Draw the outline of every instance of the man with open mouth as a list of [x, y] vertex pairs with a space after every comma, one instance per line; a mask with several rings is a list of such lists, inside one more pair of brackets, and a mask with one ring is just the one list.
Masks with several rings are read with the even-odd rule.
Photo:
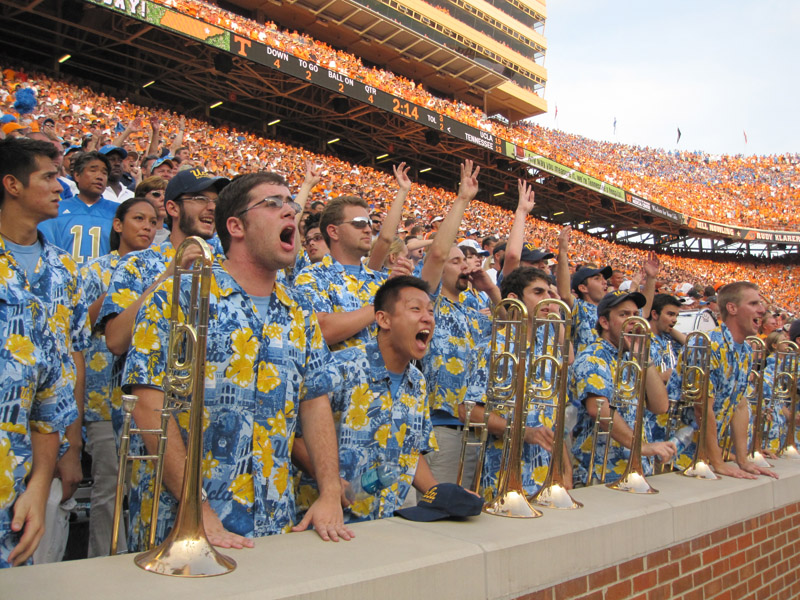
[[[700, 458], [707, 461], [716, 473], [738, 478], [755, 479], [759, 474], [777, 477], [773, 471], [759, 467], [748, 460], [748, 450], [749, 403], [746, 398], [748, 380], [752, 359], [752, 348], [746, 341], [746, 337], [757, 335], [761, 320], [766, 310], [757, 285], [746, 281], [739, 281], [724, 286], [719, 290], [718, 297], [722, 323], [708, 333], [711, 341], [710, 356], [708, 419], [715, 426], [707, 428], [706, 449], [709, 456]], [[678, 364], [668, 383], [668, 392], [670, 399], [680, 399], [682, 385], [682, 362], [679, 358]], [[736, 464], [724, 462], [720, 441], [729, 426], [731, 431]], [[685, 468], [690, 465], [695, 451], [698, 434], [695, 430], [693, 442], [687, 445], [676, 461], [678, 468]], [[698, 429], [693, 409], [687, 412], [691, 425]]]

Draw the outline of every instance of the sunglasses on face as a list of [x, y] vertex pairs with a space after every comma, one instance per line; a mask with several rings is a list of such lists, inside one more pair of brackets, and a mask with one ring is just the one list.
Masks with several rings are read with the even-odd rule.
[[157, 191], [152, 191], [151, 190], [150, 195], [156, 198], [160, 198], [164, 196], [164, 191], [160, 190], [155, 190]]
[[293, 210], [295, 214], [301, 213], [302, 209], [295, 201], [279, 196], [270, 196], [259, 201], [247, 208], [239, 212], [236, 216], [241, 216], [247, 212], [260, 206], [264, 206], [268, 208], [275, 208], [280, 209], [287, 203]]
[[349, 224], [358, 230], [362, 230], [372, 225], [372, 221], [365, 217], [357, 217], [349, 221], [343, 221], [342, 224]]

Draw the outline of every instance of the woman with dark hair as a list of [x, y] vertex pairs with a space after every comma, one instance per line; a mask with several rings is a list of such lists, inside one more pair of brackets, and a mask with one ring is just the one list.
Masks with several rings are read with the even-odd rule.
[[[82, 270], [83, 292], [89, 305], [89, 315], [94, 330], [90, 347], [84, 351], [86, 366], [84, 408], [84, 422], [87, 438], [86, 450], [92, 457], [92, 481], [88, 557], [102, 556], [109, 554], [117, 474], [117, 453], [112, 418], [121, 425], [121, 390], [117, 382], [112, 382], [112, 368], [115, 358], [107, 348], [104, 337], [94, 326], [112, 274], [121, 258], [130, 252], [147, 249], [152, 243], [158, 224], [157, 210], [146, 197], [133, 197], [121, 203], [116, 211], [110, 236], [111, 253], [90, 261]], [[124, 549], [124, 535], [121, 542]]]

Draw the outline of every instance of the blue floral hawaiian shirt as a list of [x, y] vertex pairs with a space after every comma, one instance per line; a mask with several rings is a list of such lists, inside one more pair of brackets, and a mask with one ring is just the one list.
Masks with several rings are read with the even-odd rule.
[[[618, 364], [618, 349], [606, 340], [599, 337], [578, 355], [573, 365], [570, 383], [570, 392], [573, 401], [578, 403], [578, 421], [573, 433], [573, 449], [574, 462], [573, 479], [575, 484], [585, 484], [590, 464], [595, 419], [588, 414], [585, 407], [585, 401], [588, 395], [605, 397], [613, 406], [617, 406], [616, 413], [634, 430], [637, 407], [629, 404], [616, 402], [615, 377]], [[605, 482], [610, 483], [618, 480], [625, 471], [631, 451], [614, 441], [609, 448]], [[599, 478], [601, 472], [607, 437], [602, 435], [596, 446], [593, 478]], [[642, 444], [653, 441], [652, 423], [643, 420]], [[650, 475], [653, 471], [653, 457], [642, 457], [644, 475]]]
[[[369, 268], [362, 264], [357, 275], [348, 272], [345, 267], [330, 255], [325, 255], [322, 261], [304, 268], [295, 278], [295, 287], [306, 294], [314, 310], [319, 313], [350, 312], [372, 304], [375, 294], [380, 286], [386, 279], [386, 274]], [[333, 351], [355, 345], [367, 343], [377, 335], [377, 325], [373, 324], [369, 327], [365, 328], [349, 339], [330, 346]]]
[[491, 334], [491, 320], [481, 313], [462, 304], [452, 302], [440, 293], [435, 302], [435, 326], [429, 349], [422, 361], [422, 369], [427, 385], [430, 408], [440, 414], [445, 413], [451, 416], [452, 423], [457, 423], [458, 405], [467, 400], [483, 402], [488, 381], [487, 363], [489, 342]]
[[[430, 417], [424, 377], [416, 367], [409, 365], [403, 375], [397, 397], [391, 396], [389, 375], [376, 339], [363, 346], [347, 348], [333, 353], [344, 382], [331, 396], [339, 446], [340, 476], [347, 481], [354, 481], [380, 462], [388, 462], [399, 466], [400, 476], [396, 483], [382, 490], [378, 496], [367, 495], [353, 503], [345, 512], [346, 522], [353, 522], [390, 517], [402, 506], [411, 488], [421, 454], [437, 450]], [[314, 482], [304, 475], [300, 481], [298, 495], [298, 508], [305, 511], [317, 496]]]
[[573, 323], [573, 340], [575, 355], [577, 355], [596, 340], [597, 336], [595, 329], [597, 318], [597, 305], [576, 297], [574, 300], [572, 309]]
[[[84, 352], [86, 370], [84, 412], [84, 422], [105, 421], [111, 420], [113, 411], [121, 411], [121, 391], [117, 387], [112, 394], [112, 366], [116, 358], [108, 349], [102, 332], [95, 328], [92, 334], [91, 344]], [[116, 250], [108, 254], [92, 260], [81, 269], [84, 293], [87, 304], [91, 305], [107, 291], [113, 273], [120, 259], [120, 255]]]
[[32, 468], [33, 455], [31, 432], [46, 434], [57, 433], [62, 437], [67, 426], [79, 417], [71, 386], [62, 384], [62, 359], [63, 353], [49, 325], [45, 308], [40, 300], [24, 289], [0, 283], [0, 373], [3, 383], [0, 393], [0, 568], [9, 566], [8, 557], [21, 538], [21, 533], [11, 532], [14, 502], [25, 489], [25, 481]]
[[[768, 425], [765, 427], [766, 433], [762, 440], [764, 448], [774, 452], [778, 452], [785, 439], [787, 431], [787, 417], [782, 409], [791, 407], [784, 406], [781, 400], [774, 393], [776, 358], [775, 353], [766, 357], [763, 387], [763, 417]], [[753, 418], [751, 414], [751, 422]]]
[[44, 303], [47, 312], [49, 329], [54, 333], [62, 355], [63, 378], [65, 383], [74, 391], [75, 379], [75, 366], [70, 353], [84, 351], [90, 344], [90, 332], [88, 314], [88, 305], [83, 296], [80, 273], [76, 264], [67, 253], [46, 241], [40, 233], [39, 239], [43, 247], [42, 253], [30, 281], [9, 251], [6, 250], [4, 242], [0, 238], [0, 285], [23, 288], [31, 292]]
[[[709, 373], [709, 400], [712, 404], [716, 419], [717, 439], [720, 439], [730, 422], [736, 407], [746, 396], [750, 366], [752, 359], [752, 349], [748, 343], [744, 342], [740, 344], [735, 342], [727, 326], [724, 323], [707, 333], [711, 341]], [[679, 400], [681, 395], [683, 360], [683, 352], [667, 385], [667, 389], [670, 400]], [[697, 437], [696, 432], [692, 441], [677, 458], [676, 467], [685, 468], [691, 464], [695, 453]], [[683, 412], [685, 420], [697, 430], [698, 426], [695, 420], [693, 407]]]
[[[205, 389], [202, 483], [211, 505], [227, 530], [250, 538], [289, 531], [295, 515], [290, 456], [300, 402], [327, 394], [335, 386], [330, 353], [324, 343], [317, 319], [302, 295], [277, 283], [269, 300], [267, 314], [260, 314], [251, 299], [221, 265], [216, 263], [211, 287]], [[160, 285], [139, 310], [123, 378], [126, 387], [137, 385], [161, 387], [165, 372], [172, 282], [170, 278]], [[154, 467], [149, 463], [134, 465], [130, 498], [131, 532], [134, 547], [144, 542], [152, 499], [151, 482]], [[157, 538], [162, 539], [173, 521], [176, 508], [175, 498], [165, 490], [161, 496]], [[184, 435], [189, 413], [178, 415], [178, 422]], [[183, 289], [181, 303], [188, 302], [188, 289]]]
[[459, 295], [459, 301], [468, 307], [479, 311], [487, 308], [491, 308], [491, 302], [488, 296], [485, 292], [479, 291], [469, 286], [466, 290]]

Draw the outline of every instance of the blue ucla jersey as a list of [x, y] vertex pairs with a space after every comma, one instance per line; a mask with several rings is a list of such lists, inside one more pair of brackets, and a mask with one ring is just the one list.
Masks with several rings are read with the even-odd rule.
[[79, 265], [110, 252], [110, 234], [112, 230], [112, 224], [118, 204], [102, 198], [97, 202], [90, 206], [76, 197], [60, 201], [59, 208], [59, 215], [40, 224], [39, 229], [50, 242], [69, 253], [74, 261]]

